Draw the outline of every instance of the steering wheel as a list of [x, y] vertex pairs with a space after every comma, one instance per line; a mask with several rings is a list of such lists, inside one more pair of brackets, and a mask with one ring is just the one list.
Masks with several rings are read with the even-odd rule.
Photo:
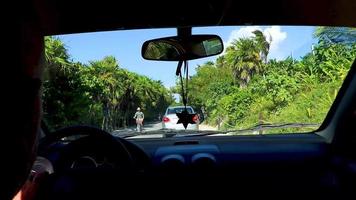
[[116, 138], [107, 132], [98, 128], [87, 126], [73, 126], [71, 127], [67, 127], [56, 131], [42, 139], [39, 146], [39, 155], [43, 155], [46, 154], [53, 144], [57, 143], [62, 139], [66, 137], [77, 136], [80, 138], [70, 142], [58, 153], [58, 157], [54, 164], [55, 172], [69, 169], [73, 167], [73, 163], [78, 159], [85, 157], [91, 158], [92, 155], [101, 155], [110, 158], [110, 162], [114, 168], [124, 171], [133, 171], [135, 168], [135, 161], [131, 153], [127, 147], [131, 145], [125, 140], [120, 138]]
[[[64, 128], [54, 132], [42, 139], [40, 143], [38, 152], [40, 156], [47, 157], [54, 153], [58, 155], [56, 160], [53, 164], [54, 169], [54, 173], [49, 176], [41, 184], [38, 194], [40, 199], [89, 199], [98, 194], [103, 195], [108, 195], [117, 192], [117, 184], [130, 185], [130, 181], [136, 174], [140, 174], [149, 164], [149, 158], [146, 153], [133, 143], [121, 138], [116, 138], [107, 132], [98, 128], [87, 126], [74, 126]], [[114, 168], [72, 168], [73, 162], [78, 158], [88, 154], [101, 154], [108, 157]], [[67, 137], [78, 136], [79, 138], [64, 145], [61, 139]], [[59, 152], [55, 144], [61, 144]]]

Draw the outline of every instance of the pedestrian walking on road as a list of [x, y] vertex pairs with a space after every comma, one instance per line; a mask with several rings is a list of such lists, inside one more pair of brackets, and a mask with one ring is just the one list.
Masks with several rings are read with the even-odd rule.
[[144, 114], [145, 113], [141, 112], [140, 106], [139, 108], [138, 106], [137, 111], [134, 116], [133, 118], [136, 119], [137, 128], [136, 131], [138, 132], [142, 132], [143, 126]]

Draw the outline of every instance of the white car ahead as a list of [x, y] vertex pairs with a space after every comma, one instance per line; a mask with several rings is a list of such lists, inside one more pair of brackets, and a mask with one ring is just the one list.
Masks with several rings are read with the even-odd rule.
[[[180, 113], [184, 110], [184, 106], [176, 106], [172, 107], [168, 107], [162, 119], [162, 128], [165, 129], [170, 129], [181, 130], [185, 129], [182, 123], [178, 124], [177, 125], [178, 119], [176, 113]], [[188, 130], [199, 130], [199, 118], [197, 114], [193, 116], [193, 121], [197, 123], [195, 124], [188, 124], [187, 129]], [[190, 106], [187, 106], [187, 109], [188, 113], [193, 114], [195, 114], [195, 113], [194, 109]]]

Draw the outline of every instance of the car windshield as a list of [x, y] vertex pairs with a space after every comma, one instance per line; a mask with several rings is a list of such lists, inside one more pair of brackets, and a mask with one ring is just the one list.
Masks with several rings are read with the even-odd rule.
[[[317, 129], [325, 118], [356, 56], [356, 29], [348, 27], [277, 26], [221, 26], [217, 27], [192, 27], [192, 34], [215, 34], [221, 37], [225, 50], [219, 55], [188, 61], [189, 65], [188, 83], [185, 89], [190, 123], [186, 128], [192, 132], [201, 133], [212, 131], [231, 135], [250, 134], [270, 134], [311, 132]], [[167, 114], [181, 113], [184, 108], [180, 78], [176, 76], [177, 61], [154, 61], [142, 59], [141, 46], [145, 41], [162, 37], [176, 36], [177, 32], [175, 28], [161, 29], [126, 30], [50, 36], [45, 36], [45, 52], [46, 64], [43, 88], [43, 121], [53, 130], [74, 125], [89, 125], [101, 128], [117, 136], [133, 133], [147, 137], [155, 135], [162, 129], [185, 130], [182, 121]]]

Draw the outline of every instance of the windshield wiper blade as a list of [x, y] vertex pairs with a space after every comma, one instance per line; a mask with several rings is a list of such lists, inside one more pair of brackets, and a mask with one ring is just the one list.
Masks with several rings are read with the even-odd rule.
[[190, 134], [177, 134], [173, 137], [191, 137], [202, 136], [217, 135], [226, 135], [227, 133], [228, 132], [218, 131], [197, 131], [196, 133]]
[[266, 123], [262, 124], [258, 124], [249, 128], [243, 129], [232, 130], [222, 131], [217, 131], [199, 132], [199, 131], [195, 134], [178, 134], [173, 137], [189, 137], [200, 136], [219, 135], [220, 135], [241, 134], [253, 132], [258, 132], [271, 129], [284, 128], [291, 128], [310, 127], [319, 127], [320, 125], [321, 124], [313, 123], [283, 123], [277, 124]]
[[143, 136], [158, 135], [162, 135], [163, 138], [172, 137], [188, 137], [199, 136], [210, 135], [221, 134], [219, 133], [225, 134], [225, 133], [217, 131], [203, 131], [189, 130], [185, 130], [163, 129], [159, 129], [161, 130], [146, 131], [148, 132], [138, 133], [139, 132], [131, 133], [122, 133], [114, 136], [117, 136], [123, 138], [129, 138], [137, 136]]
[[122, 132], [118, 134], [114, 134], [114, 136], [122, 138], [129, 138], [137, 136], [143, 136], [158, 135], [162, 135], [162, 137], [172, 137], [176, 135], [181, 133], [181, 131], [179, 130], [161, 129], [157, 130], [154, 130], [150, 131], [140, 132], [126, 131], [128, 132], [122, 131]]
[[273, 129], [282, 128], [292, 128], [311, 127], [318, 127], [321, 125], [317, 123], [287, 123], [273, 124], [267, 123], [265, 124], [258, 124], [249, 128], [243, 129], [232, 130], [224, 131], [226, 133], [230, 133], [241, 134], [249, 132], [261, 131]]
[[173, 137], [193, 137], [200, 136], [219, 135], [242, 134], [253, 132], [258, 132], [262, 133], [262, 131], [273, 129], [284, 128], [290, 128], [313, 127], [317, 128], [321, 125], [317, 123], [285, 123], [275, 124], [265, 123], [263, 124], [258, 124], [249, 128], [243, 129], [232, 130], [222, 131], [204, 131], [184, 130], [180, 130], [164, 129], [149, 131], [141, 133], [137, 132], [131, 132], [118, 134], [114, 135], [122, 138], [129, 138], [137, 136], [162, 135], [162, 138]]

